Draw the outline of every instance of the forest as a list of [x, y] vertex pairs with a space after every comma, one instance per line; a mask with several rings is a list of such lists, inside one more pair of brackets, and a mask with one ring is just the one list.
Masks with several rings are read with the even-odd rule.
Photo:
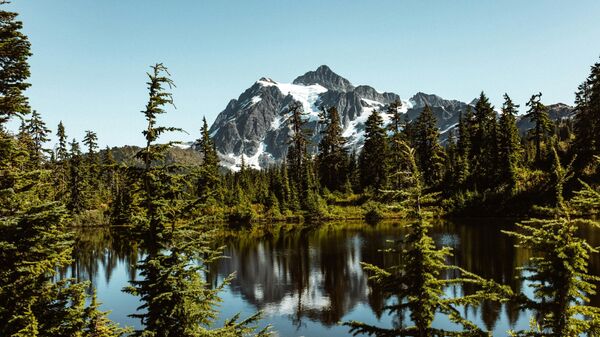
[[[175, 102], [171, 93], [176, 78], [162, 62], [150, 66], [147, 75], [147, 102], [139, 102], [142, 112], [131, 111], [146, 122], [143, 147], [99, 148], [97, 135], [92, 129], [79, 141], [68, 136], [69, 126], [61, 123], [52, 129], [28, 101], [30, 43], [17, 14], [6, 10], [4, 1], [0, 5], [0, 287], [0, 336], [70, 336], [93, 337], [126, 336], [265, 336], [278, 334], [259, 309], [253, 314], [219, 318], [219, 308], [229, 306], [221, 294], [237, 277], [233, 273], [216, 283], [208, 277], [213, 265], [224, 257], [222, 237], [287, 224], [291, 231], [317, 228], [330, 221], [363, 221], [373, 225], [382, 221], [401, 220], [406, 234], [381, 251], [395, 263], [378, 265], [363, 261], [360, 266], [388, 302], [382, 309], [389, 315], [407, 318], [402, 325], [380, 326], [358, 320], [339, 321], [349, 336], [491, 336], [491, 332], [466, 317], [463, 308], [478, 307], [490, 302], [511, 303], [519, 310], [533, 313], [526, 328], [505, 331], [505, 336], [600, 336], [600, 308], [589, 304], [600, 278], [590, 271], [590, 262], [599, 250], [579, 234], [583, 228], [600, 226], [597, 217], [600, 207], [600, 61], [592, 65], [588, 76], [576, 90], [574, 116], [551, 121], [541, 93], [533, 93], [525, 107], [517, 106], [506, 93], [501, 107], [497, 110], [483, 91], [443, 142], [432, 110], [427, 106], [416, 120], [410, 122], [400, 111], [401, 101], [385, 107], [392, 120], [385, 128], [380, 111], [374, 110], [366, 122], [364, 145], [360, 152], [350, 151], [343, 136], [339, 111], [334, 107], [321, 106], [322, 139], [312, 154], [302, 104], [289, 104], [286, 123], [291, 129], [286, 161], [258, 171], [243, 165], [237, 173], [222, 168], [205, 118], [189, 151], [180, 149], [176, 142], [161, 142], [161, 136], [184, 131], [167, 123]], [[73, 264], [74, 227], [102, 227], [144, 252], [135, 265], [138, 274], [122, 292], [138, 297], [141, 305], [130, 316], [141, 323], [136, 327], [123, 326], [109, 319], [89, 281], [66, 276], [63, 271]], [[453, 250], [434, 241], [432, 229], [439, 218], [498, 216], [518, 218], [517, 226], [502, 233], [532, 254], [523, 265], [515, 266], [519, 279], [528, 284], [530, 290], [518, 289], [448, 262]], [[515, 122], [521, 113], [534, 127], [521, 135]], [[470, 290], [453, 297], [446, 290], [458, 284]], [[433, 323], [440, 315], [453, 323], [451, 330]], [[201, 160], [187, 161], [190, 150]], [[48, 142], [52, 134], [59, 140], [55, 145]], [[17, 120], [18, 131], [8, 127]]]

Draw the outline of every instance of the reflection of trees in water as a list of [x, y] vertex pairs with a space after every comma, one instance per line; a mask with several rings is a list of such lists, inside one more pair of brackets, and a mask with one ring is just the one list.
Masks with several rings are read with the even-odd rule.
[[[367, 288], [367, 281], [359, 262], [365, 260], [370, 261], [381, 256], [377, 251], [386, 239], [377, 234], [369, 233], [358, 234], [355, 232], [323, 228], [313, 231], [297, 231], [268, 237], [259, 241], [255, 239], [242, 236], [230, 244], [224, 253], [231, 258], [220, 261], [218, 271], [221, 277], [236, 270], [237, 276], [232, 283], [233, 290], [240, 293], [245, 300], [266, 312], [288, 313], [296, 324], [300, 325], [303, 317], [329, 325], [335, 324], [359, 302], [371, 302]], [[382, 300], [378, 298], [376, 306], [381, 307]]]
[[[366, 276], [359, 265], [360, 261], [384, 267], [398, 264], [393, 254], [383, 254], [377, 250], [386, 246], [385, 240], [399, 238], [403, 232], [399, 225], [382, 224], [376, 227], [362, 226], [355, 229], [338, 229], [328, 226], [314, 230], [275, 231], [259, 239], [243, 234], [228, 242], [225, 254], [231, 258], [218, 261], [207, 275], [211, 284], [217, 284], [217, 277], [221, 278], [232, 272], [238, 272], [230, 287], [245, 300], [260, 309], [276, 315], [288, 314], [296, 325], [302, 325], [303, 318], [320, 322], [329, 326], [335, 324], [360, 303], [368, 304], [376, 317], [381, 319], [384, 304], [390, 299], [384, 297], [378, 286], [367, 281]], [[489, 223], [490, 219], [478, 219], [471, 222], [463, 220], [459, 222], [443, 221], [433, 227], [431, 233], [437, 244], [449, 245], [454, 248], [454, 255], [448, 262], [510, 286], [515, 290], [519, 290], [524, 286], [514, 278], [517, 274], [516, 267], [523, 264], [531, 256], [527, 250], [513, 248], [513, 239], [500, 233], [500, 224]], [[121, 239], [118, 231], [99, 228], [77, 228], [74, 250], [75, 261], [68, 270], [62, 270], [63, 275], [72, 275], [79, 280], [93, 280], [102, 276], [109, 280], [116, 266], [124, 262], [129, 268], [130, 279], [134, 279], [136, 262], [139, 254], [135, 244]], [[464, 309], [470, 318], [481, 317], [487, 329], [493, 329], [503, 312], [512, 326], [521, 314], [515, 304], [484, 303], [481, 307]], [[594, 247], [600, 245], [600, 232], [589, 229], [582, 232]], [[471, 294], [476, 289], [467, 286], [447, 289], [448, 294]], [[590, 271], [595, 275], [600, 268], [600, 256], [594, 255], [591, 260]], [[600, 304], [600, 294], [592, 297], [592, 305]], [[395, 318], [392, 324], [400, 325], [401, 319]], [[100, 270], [104, 271], [104, 276], [97, 275]]]
[[100, 268], [102, 268], [106, 282], [109, 282], [118, 263], [126, 263], [130, 279], [133, 279], [135, 275], [135, 265], [138, 260], [138, 251], [135, 242], [131, 242], [131, 239], [124, 240], [120, 238], [119, 228], [97, 227], [82, 227], [72, 229], [75, 233], [75, 239], [73, 243], [73, 261], [68, 268], [61, 270], [60, 277], [74, 277], [78, 282], [83, 281], [90, 281], [90, 291], [96, 287], [95, 281], [97, 280]]
[[[435, 242], [446, 244], [453, 248], [453, 255], [448, 262], [470, 271], [486, 279], [492, 279], [501, 284], [509, 285], [514, 291], [520, 291], [522, 285], [516, 278], [518, 271], [515, 269], [528, 259], [529, 255], [526, 251], [518, 251], [514, 246], [514, 240], [510, 237], [501, 233], [501, 229], [506, 228], [505, 222], [501, 223], [488, 219], [476, 219], [469, 221], [462, 219], [460, 225], [450, 221], [444, 221], [433, 229]], [[472, 314], [480, 316], [487, 330], [493, 330], [500, 317], [503, 305], [510, 325], [514, 325], [517, 321], [519, 314], [517, 305], [513, 303], [502, 304], [498, 302], [484, 301], [479, 308], [469, 308]], [[466, 284], [460, 289], [465, 295], [473, 294], [477, 290], [473, 285]], [[439, 240], [445, 235], [451, 234], [454, 240]]]
[[[359, 303], [368, 303], [377, 319], [382, 316], [384, 304], [390, 299], [384, 297], [378, 286], [368, 281], [358, 262], [362, 261], [384, 267], [397, 264], [397, 256], [380, 252], [386, 241], [400, 237], [403, 232], [400, 225], [387, 225], [376, 228], [366, 226], [358, 230], [338, 230], [327, 227], [311, 231], [294, 231], [269, 235], [259, 240], [245, 235], [231, 241], [225, 252], [229, 259], [221, 260], [215, 271], [222, 277], [232, 272], [238, 272], [232, 284], [233, 291], [238, 293], [248, 302], [269, 313], [289, 314], [295, 324], [300, 325], [303, 317], [330, 325], [337, 323]], [[522, 287], [515, 278], [515, 268], [529, 257], [528, 252], [516, 251], [512, 239], [500, 233], [498, 224], [457, 224], [445, 221], [433, 227], [432, 234], [438, 245], [448, 245], [454, 248], [454, 254], [448, 261], [482, 276], [508, 285], [517, 290]], [[520, 314], [515, 305], [486, 302], [481, 307], [464, 309], [469, 315], [480, 316], [486, 328], [492, 330], [499, 318], [504, 309], [510, 324], [515, 324]], [[453, 287], [446, 290], [450, 295], [473, 294], [477, 289], [468, 286], [462, 287]], [[398, 317], [393, 324], [400, 325], [402, 320]], [[449, 274], [445, 277], [458, 276]]]

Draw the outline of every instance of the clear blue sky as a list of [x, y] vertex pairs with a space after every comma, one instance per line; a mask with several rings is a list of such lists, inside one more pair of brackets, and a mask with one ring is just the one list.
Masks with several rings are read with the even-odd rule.
[[178, 137], [187, 140], [196, 139], [203, 115], [211, 122], [227, 103], [263, 75], [286, 83], [324, 63], [355, 84], [369, 84], [381, 91], [394, 91], [406, 99], [419, 90], [469, 102], [483, 89], [498, 106], [505, 91], [523, 106], [531, 94], [542, 90], [544, 103], [573, 102], [573, 93], [600, 55], [600, 1], [529, 0], [525, 1], [368, 1], [338, 0], [334, 1], [250, 0], [239, 1], [153, 0], [14, 0], [7, 8], [19, 12], [32, 45], [30, 100], [33, 108], [39, 111], [54, 131], [59, 120], [63, 120], [69, 136], [81, 139], [85, 129], [96, 130], [102, 145], [141, 144], [144, 121], [141, 113], [147, 98], [145, 73], [151, 63], [162, 62], [168, 66], [177, 85], [173, 95], [178, 108], [167, 115], [168, 124], [185, 128], [191, 134]]

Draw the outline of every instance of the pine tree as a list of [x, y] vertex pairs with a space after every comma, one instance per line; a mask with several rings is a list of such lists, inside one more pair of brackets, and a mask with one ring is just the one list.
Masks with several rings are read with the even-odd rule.
[[364, 145], [359, 156], [359, 167], [361, 186], [363, 189], [367, 188], [382, 189], [387, 185], [388, 169], [388, 141], [385, 129], [383, 126], [383, 120], [380, 114], [377, 110], [373, 110], [366, 122], [365, 129], [365, 138]]
[[287, 120], [287, 124], [291, 131], [291, 137], [289, 141], [289, 145], [287, 155], [287, 160], [289, 167], [289, 172], [291, 180], [297, 185], [302, 182], [302, 177], [308, 158], [307, 148], [308, 144], [308, 132], [306, 129], [306, 121], [304, 117], [306, 115], [301, 104], [294, 101], [289, 107], [288, 110], [289, 116]]
[[85, 135], [83, 139], [83, 143], [86, 147], [87, 148], [87, 152], [86, 154], [90, 163], [95, 164], [97, 164], [97, 157], [98, 143], [97, 145], [98, 138], [96, 133], [92, 131], [86, 129], [85, 134]]
[[[147, 145], [137, 153], [136, 157], [142, 160], [144, 165], [138, 175], [141, 179], [140, 189], [135, 193], [133, 202], [141, 205], [132, 218], [137, 222], [135, 226], [143, 238], [143, 246], [148, 254], [137, 266], [143, 278], [139, 280], [131, 280], [131, 286], [124, 290], [138, 296], [142, 303], [139, 309], [144, 311], [131, 316], [140, 319], [144, 328], [135, 332], [134, 336], [186, 337], [228, 335], [241, 335], [252, 331], [251, 325], [259, 318], [256, 314], [248, 319], [237, 322], [237, 317], [227, 322], [222, 329], [209, 330], [216, 316], [215, 305], [220, 301], [218, 293], [224, 285], [210, 289], [202, 274], [206, 271], [205, 267], [221, 255], [211, 248], [212, 232], [206, 228], [192, 232], [187, 229], [190, 224], [183, 216], [187, 204], [195, 202], [180, 197], [183, 177], [173, 166], [164, 163], [165, 154], [174, 143], [170, 142], [162, 144], [157, 143], [159, 136], [166, 132], [181, 130], [173, 127], [157, 126], [157, 116], [166, 113], [165, 106], [173, 104], [172, 95], [165, 90], [173, 85], [166, 67], [161, 64], [155, 64], [148, 75], [149, 100], [143, 113], [148, 123], [147, 129], [143, 131]], [[199, 224], [194, 222], [196, 229]]]
[[219, 195], [220, 195], [219, 187], [220, 183], [219, 164], [219, 158], [214, 143], [210, 137], [209, 133], [209, 129], [205, 118], [203, 118], [203, 125], [201, 129], [201, 138], [196, 141], [196, 148], [201, 152], [203, 160], [200, 167], [201, 171], [197, 183], [197, 196], [204, 200], [211, 196], [220, 199]]
[[33, 147], [30, 152], [31, 162], [35, 167], [40, 167], [45, 159], [45, 154], [49, 152], [49, 151], [43, 148], [44, 144], [49, 140], [48, 135], [50, 131], [46, 126], [39, 113], [34, 110], [31, 115], [31, 117], [27, 120], [26, 129], [27, 134], [29, 135], [32, 141], [32, 145]]
[[502, 114], [500, 118], [499, 135], [500, 177], [503, 181], [507, 182], [510, 190], [513, 191], [516, 186], [517, 180], [517, 171], [522, 159], [521, 152], [522, 152], [520, 138], [518, 129], [516, 125], [516, 119], [517, 109], [519, 106], [514, 103], [506, 93], [504, 96], [505, 101], [502, 110]]
[[74, 139], [70, 144], [69, 163], [69, 199], [67, 205], [68, 208], [72, 213], [77, 214], [88, 208], [87, 207], [88, 202], [87, 197], [87, 193], [88, 190], [86, 182], [85, 171], [82, 155], [79, 143]]
[[348, 156], [345, 147], [346, 141], [342, 134], [342, 128], [339, 114], [336, 107], [331, 107], [326, 109], [322, 106], [320, 115], [321, 119], [320, 123], [324, 124], [323, 135], [318, 147], [319, 151], [317, 156], [318, 162], [318, 169], [321, 186], [327, 187], [330, 191], [341, 191], [347, 179], [347, 172]]
[[[13, 116], [22, 116], [27, 115], [30, 111], [28, 100], [23, 92], [31, 85], [26, 82], [30, 75], [28, 59], [31, 55], [30, 48], [30, 44], [26, 35], [21, 32], [23, 27], [21, 22], [16, 19], [17, 13], [10, 12], [0, 9], [0, 45], [0, 70], [0, 109], [0, 131], [4, 131], [5, 125]], [[6, 5], [8, 1], [0, 1], [0, 6]]]
[[473, 119], [473, 115], [470, 106], [468, 106], [465, 115], [459, 114], [458, 132], [457, 149], [458, 155], [456, 172], [457, 170], [457, 178], [456, 185], [461, 189], [465, 188], [471, 174], [470, 170], [471, 166], [470, 164], [471, 160], [471, 123]]
[[573, 146], [574, 150], [577, 155], [577, 162], [580, 169], [584, 168], [593, 162], [593, 157], [600, 154], [600, 62], [596, 62], [591, 68], [590, 74], [586, 80], [580, 85], [576, 94], [575, 103], [574, 132], [575, 138]]
[[400, 185], [401, 175], [406, 168], [406, 164], [403, 160], [402, 148], [401, 143], [408, 140], [406, 137], [406, 126], [405, 121], [400, 110], [402, 107], [401, 101], [397, 100], [389, 104], [387, 114], [391, 116], [390, 121], [387, 128], [389, 133], [389, 166], [391, 186], [392, 188], [397, 189], [401, 187]]
[[63, 123], [62, 122], [62, 121], [58, 124], [56, 136], [58, 137], [58, 143], [56, 151], [56, 157], [57, 161], [62, 162], [63, 162], [68, 159], [67, 141], [67, 137]]
[[441, 181], [444, 162], [443, 151], [438, 141], [439, 135], [439, 130], [437, 127], [436, 120], [430, 107], [426, 105], [416, 122], [415, 128], [414, 141], [417, 159], [420, 169], [423, 173], [424, 182], [429, 185], [434, 185]]
[[291, 131], [286, 161], [288, 165], [288, 175], [290, 182], [292, 193], [293, 204], [297, 204], [294, 200], [298, 200], [301, 207], [306, 210], [311, 200], [314, 200], [313, 196], [316, 191], [316, 181], [314, 177], [313, 165], [308, 154], [309, 136], [309, 131], [305, 126], [307, 122], [304, 116], [306, 115], [301, 104], [296, 101], [289, 106], [289, 116], [287, 120], [288, 127]]
[[71, 233], [66, 228], [67, 214], [63, 206], [46, 198], [53, 173], [47, 170], [26, 171], [20, 162], [28, 159], [23, 156], [22, 144], [0, 132], [0, 176], [5, 178], [0, 180], [0, 258], [3, 262], [0, 266], [0, 336], [90, 336], [85, 334], [85, 327], [96, 310], [85, 306], [85, 291], [88, 285], [76, 283], [69, 278], [56, 281], [57, 271], [71, 263]]
[[496, 114], [492, 105], [486, 95], [482, 92], [476, 104], [474, 116], [471, 126], [472, 130], [471, 137], [471, 155], [473, 166], [471, 170], [474, 174], [474, 181], [478, 189], [485, 189], [493, 187], [496, 181], [496, 177], [498, 172], [498, 150]]
[[547, 108], [541, 102], [542, 93], [537, 93], [539, 94], [532, 95], [527, 104], [529, 108], [525, 117], [535, 124], [534, 128], [528, 132], [535, 143], [535, 161], [540, 164], [543, 154], [542, 143], [547, 140], [547, 138], [551, 130], [551, 122], [548, 115]]
[[[38, 115], [34, 113], [22, 132], [32, 142], [24, 144], [4, 131], [4, 124], [14, 116], [24, 117], [29, 111], [28, 100], [23, 93], [30, 85], [25, 82], [29, 75], [28, 59], [30, 46], [26, 36], [20, 32], [22, 24], [15, 20], [17, 14], [0, 10], [0, 124], [0, 261], [0, 336], [35, 336], [39, 337], [68, 336], [93, 337], [84, 331], [96, 309], [85, 306], [87, 285], [68, 279], [57, 280], [57, 272], [71, 263], [71, 235], [67, 227], [67, 214], [63, 206], [49, 198], [53, 172], [37, 167], [28, 168], [32, 148], [39, 156], [48, 131]], [[0, 6], [6, 5], [7, 1], [0, 1]], [[39, 164], [41, 155], [34, 160]], [[105, 337], [118, 336], [105, 333]]]

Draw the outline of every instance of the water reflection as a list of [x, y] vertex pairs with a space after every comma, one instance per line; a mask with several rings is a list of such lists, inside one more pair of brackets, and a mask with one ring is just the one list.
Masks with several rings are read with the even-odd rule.
[[[400, 238], [404, 233], [401, 223], [385, 223], [374, 226], [363, 224], [341, 224], [331, 223], [312, 230], [292, 230], [282, 225], [264, 235], [244, 233], [224, 241], [226, 258], [211, 267], [208, 277], [215, 284], [234, 271], [237, 275], [227, 290], [223, 307], [224, 316], [230, 316], [228, 312], [263, 310], [266, 314], [265, 322], [273, 323], [282, 336], [319, 336], [325, 333], [330, 336], [347, 336], [348, 329], [336, 324], [351, 318], [387, 326], [399, 325], [402, 320], [384, 315], [383, 308], [387, 300], [373, 283], [369, 282], [360, 265], [361, 261], [385, 267], [397, 264], [390, 255], [384, 254], [379, 250], [387, 246], [386, 241]], [[516, 268], [528, 260], [530, 252], [514, 247], [513, 239], [501, 233], [500, 229], [511, 229], [511, 221], [478, 220], [441, 221], [433, 227], [431, 233], [437, 244], [453, 247], [454, 253], [448, 262], [510, 286], [517, 291], [525, 287], [516, 280]], [[75, 261], [68, 272], [80, 279], [88, 279], [97, 284], [101, 279], [108, 286], [97, 291], [106, 309], [114, 309], [116, 304], [126, 301], [137, 302], [130, 296], [124, 294], [118, 297], [104, 289], [119, 289], [135, 275], [134, 265], [140, 254], [134, 243], [121, 241], [117, 232], [107, 230], [78, 230], [78, 238], [75, 243]], [[465, 313], [470, 319], [499, 336], [505, 335], [506, 329], [527, 327], [529, 317], [513, 305], [488, 302], [476, 308], [467, 308]], [[589, 229], [582, 233], [595, 245], [600, 244], [600, 231]], [[468, 294], [476, 291], [467, 286], [447, 289], [450, 294]], [[591, 262], [592, 271], [595, 275], [600, 268], [600, 257], [594, 256]], [[111, 318], [129, 324], [123, 313]], [[440, 318], [433, 325], [443, 326], [449, 324]], [[592, 305], [600, 304], [600, 297], [592, 297]]]

